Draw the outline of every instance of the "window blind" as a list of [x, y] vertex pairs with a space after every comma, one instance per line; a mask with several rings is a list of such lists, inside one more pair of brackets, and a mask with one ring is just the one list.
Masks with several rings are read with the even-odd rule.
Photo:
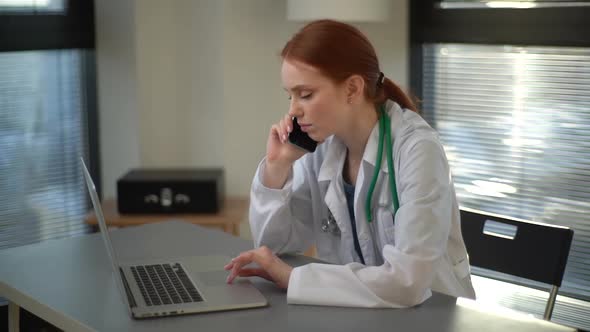
[[[585, 301], [590, 300], [590, 185], [590, 49], [569, 47], [532, 47], [465, 44], [446, 44], [436, 43], [423, 45], [423, 113], [426, 120], [438, 130], [451, 166], [460, 205], [489, 212], [530, 220], [571, 227], [575, 233], [560, 294]], [[503, 302], [520, 309], [523, 302], [534, 303], [533, 297], [516, 299], [504, 298]], [[579, 316], [566, 318], [589, 330], [590, 319]], [[554, 318], [559, 321], [559, 301]], [[475, 269], [482, 275], [491, 275], [484, 270]]]
[[88, 145], [85, 98], [83, 85], [85, 81], [82, 63], [85, 51], [77, 50], [51, 50], [47, 51], [0, 52], [0, 249], [85, 233], [89, 230], [82, 220], [88, 208], [87, 196], [80, 167], [79, 156], [87, 156]]

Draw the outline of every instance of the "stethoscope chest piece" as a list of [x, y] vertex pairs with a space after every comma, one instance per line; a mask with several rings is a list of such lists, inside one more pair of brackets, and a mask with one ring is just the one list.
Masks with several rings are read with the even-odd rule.
[[323, 219], [322, 220], [322, 224], [321, 228], [323, 232], [332, 233], [330, 234], [336, 235], [340, 235], [340, 230], [334, 217], [330, 210], [328, 208], [328, 217]]

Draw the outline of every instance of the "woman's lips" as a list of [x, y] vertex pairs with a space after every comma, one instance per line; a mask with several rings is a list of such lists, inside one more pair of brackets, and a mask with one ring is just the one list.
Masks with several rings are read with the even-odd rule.
[[311, 125], [309, 124], [299, 124], [300, 127], [303, 132], [307, 132], [311, 127]]

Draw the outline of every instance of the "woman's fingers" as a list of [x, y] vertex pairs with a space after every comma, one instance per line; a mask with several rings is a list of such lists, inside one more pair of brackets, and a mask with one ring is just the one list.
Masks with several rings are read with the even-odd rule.
[[281, 130], [279, 124], [275, 124], [271, 126], [271, 132], [272, 136], [276, 138], [279, 142], [282, 142], [281, 135]]
[[293, 130], [293, 119], [287, 114], [276, 123], [271, 126], [269, 136], [267, 142], [267, 148], [266, 153], [267, 161], [278, 162], [283, 165], [290, 165], [307, 153], [301, 149], [289, 144], [289, 135]]
[[280, 131], [280, 138], [283, 143], [287, 142], [288, 135], [287, 124], [285, 120], [286, 119], [281, 119], [279, 123]]
[[231, 262], [224, 266], [224, 270], [231, 270], [234, 264], [232, 260]]
[[255, 276], [263, 278], [270, 281], [273, 281], [272, 277], [263, 269], [259, 268], [243, 268], [238, 272], [238, 276], [243, 277], [250, 277]]
[[284, 117], [283, 120], [286, 126], [286, 128], [287, 134], [291, 133], [293, 127], [292, 123], [293, 123], [292, 117], [287, 113]]
[[[245, 266], [251, 263], [255, 263], [262, 267], [260, 270], [265, 271], [264, 266], [268, 265], [266, 262], [273, 257], [266, 257], [272, 254], [269, 249], [265, 247], [261, 247], [253, 250], [247, 251], [242, 253], [236, 257], [228, 264], [223, 268], [226, 270], [230, 270], [230, 274], [228, 276], [226, 281], [231, 284], [235, 278], [240, 275], [240, 271], [244, 270]], [[264, 272], [266, 276], [270, 277], [268, 273]]]
[[238, 276], [238, 272], [241, 270], [243, 266], [247, 265], [252, 262], [251, 257], [251, 251], [249, 251], [241, 254], [235, 258], [234, 258], [230, 264], [226, 265], [227, 269], [230, 270], [230, 274], [228, 276], [226, 280], [228, 283], [232, 283], [234, 279]]
[[[224, 268], [231, 271], [227, 278], [227, 283], [232, 283], [235, 278], [239, 276], [258, 276], [272, 281], [282, 288], [287, 288], [292, 268], [281, 260], [268, 248], [263, 246], [259, 248], [245, 252], [235, 258], [228, 264]], [[251, 263], [255, 263], [260, 267], [254, 268], [246, 268], [245, 266]]]
[[288, 136], [291, 132], [293, 127], [293, 121], [290, 115], [289, 114], [285, 114], [285, 116], [280, 120], [278, 124], [280, 129], [280, 134], [281, 142], [285, 143], [286, 141], [287, 143]]

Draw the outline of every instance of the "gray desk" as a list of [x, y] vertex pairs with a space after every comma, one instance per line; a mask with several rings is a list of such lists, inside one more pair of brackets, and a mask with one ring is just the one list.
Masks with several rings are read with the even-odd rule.
[[[128, 315], [110, 272], [105, 249], [98, 234], [52, 241], [0, 251], [0, 295], [10, 300], [13, 309], [24, 308], [65, 330], [104, 331], [303, 331], [442, 331], [574, 331], [566, 327], [521, 315], [508, 315], [457, 304], [455, 298], [437, 294], [420, 306], [408, 309], [365, 309], [287, 305], [285, 293], [264, 280], [253, 279], [255, 284], [269, 300], [270, 306], [265, 308], [172, 317], [137, 321], [131, 319]], [[122, 260], [187, 255], [225, 254], [231, 256], [251, 247], [251, 243], [224, 233], [181, 222], [167, 222], [112, 231], [112, 240]], [[307, 263], [307, 259], [303, 257], [290, 257], [286, 260], [294, 265]]]

